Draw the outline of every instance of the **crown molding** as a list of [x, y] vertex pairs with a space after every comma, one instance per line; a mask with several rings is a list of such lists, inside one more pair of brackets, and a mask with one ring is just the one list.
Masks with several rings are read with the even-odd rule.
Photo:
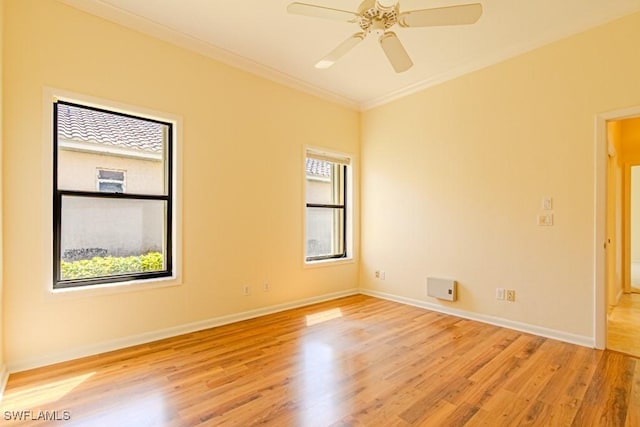
[[360, 111], [366, 111], [405, 97], [456, 78], [500, 63], [532, 51], [539, 48], [584, 32], [637, 12], [640, 7], [616, 13], [611, 13], [605, 17], [599, 16], [581, 24], [577, 24], [561, 33], [545, 33], [535, 38], [507, 49], [498, 51], [493, 54], [475, 58], [459, 66], [442, 73], [417, 82], [384, 95], [359, 103]]
[[168, 27], [133, 13], [121, 9], [98, 0], [58, 0], [62, 3], [74, 8], [107, 20], [138, 32], [161, 40], [191, 51], [282, 85], [344, 106], [356, 110], [360, 109], [359, 103], [341, 95], [325, 90], [277, 70], [216, 46], [205, 41]]
[[448, 71], [418, 81], [403, 88], [366, 100], [357, 100], [326, 90], [285, 73], [219, 47], [205, 41], [168, 27], [141, 16], [116, 7], [99, 0], [58, 0], [64, 4], [123, 26], [213, 59], [228, 65], [288, 87], [358, 111], [364, 111], [375, 108], [445, 82], [499, 63], [526, 53], [548, 44], [558, 41], [639, 11], [640, 6], [611, 12], [606, 16], [593, 16], [566, 29], [561, 33], [546, 33], [505, 50], [474, 58]]

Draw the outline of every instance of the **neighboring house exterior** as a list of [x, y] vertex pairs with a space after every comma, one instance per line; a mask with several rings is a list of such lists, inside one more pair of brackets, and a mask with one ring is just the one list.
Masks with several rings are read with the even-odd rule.
[[[167, 137], [161, 124], [64, 104], [58, 104], [58, 188], [77, 191], [116, 192], [138, 194], [161, 194], [164, 190], [164, 153]], [[163, 244], [163, 205], [159, 203], [102, 199], [92, 199], [67, 197], [63, 200], [62, 244], [61, 257], [67, 261], [86, 258], [96, 255], [108, 255], [119, 256], [138, 255], [152, 251], [161, 251]]]
[[[319, 209], [307, 208], [306, 250], [307, 256], [312, 256], [331, 253], [334, 245], [334, 224], [336, 219], [334, 213], [325, 209]], [[330, 204], [334, 202], [334, 191], [332, 179], [332, 163], [326, 161], [309, 158], [307, 158], [305, 167], [306, 171], [306, 202], [325, 203]]]

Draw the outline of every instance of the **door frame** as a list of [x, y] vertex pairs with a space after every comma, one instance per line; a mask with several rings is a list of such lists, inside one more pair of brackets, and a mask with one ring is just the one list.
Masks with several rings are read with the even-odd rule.
[[595, 116], [595, 184], [595, 221], [594, 244], [594, 305], [593, 309], [594, 317], [594, 344], [597, 349], [606, 349], [607, 325], [606, 256], [605, 252], [607, 209], [607, 160], [608, 156], [607, 135], [607, 122], [612, 121], [640, 117], [640, 106], [600, 113]]

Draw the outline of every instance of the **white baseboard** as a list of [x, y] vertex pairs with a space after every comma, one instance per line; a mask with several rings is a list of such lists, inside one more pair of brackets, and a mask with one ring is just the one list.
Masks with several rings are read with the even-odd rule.
[[9, 374], [116, 350], [224, 325], [313, 304], [352, 295], [362, 294], [435, 311], [454, 316], [477, 321], [587, 347], [595, 348], [595, 342], [593, 337], [583, 336], [497, 317], [447, 307], [416, 299], [408, 298], [368, 289], [351, 289], [342, 291], [252, 310], [230, 315], [217, 317], [164, 329], [75, 348], [60, 353], [52, 354], [26, 360], [11, 361], [7, 365], [0, 366], [0, 392], [4, 390]]
[[331, 300], [347, 296], [359, 294], [359, 289], [342, 291], [266, 307], [230, 315], [217, 317], [155, 331], [70, 349], [63, 352], [25, 360], [10, 361], [4, 369], [5, 377], [0, 377], [5, 380], [9, 373], [14, 373], [62, 362], [125, 348], [211, 328], [258, 317], [308, 305]]
[[586, 347], [595, 348], [595, 339], [592, 337], [573, 334], [539, 326], [510, 320], [493, 316], [470, 312], [463, 310], [442, 306], [428, 302], [410, 298], [403, 297], [372, 290], [364, 289], [360, 289], [360, 293], [366, 295], [414, 306], [454, 316], [477, 321], [536, 335]]
[[9, 372], [6, 365], [2, 364], [1, 366], [0, 364], [0, 401], [3, 401], [2, 400], [9, 376]]

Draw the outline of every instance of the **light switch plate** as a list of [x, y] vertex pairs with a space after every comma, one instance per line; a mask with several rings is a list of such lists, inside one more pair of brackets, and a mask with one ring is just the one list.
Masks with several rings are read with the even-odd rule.
[[537, 225], [540, 226], [552, 226], [553, 224], [553, 214], [549, 213], [550, 214], [542, 214], [537, 216]]

